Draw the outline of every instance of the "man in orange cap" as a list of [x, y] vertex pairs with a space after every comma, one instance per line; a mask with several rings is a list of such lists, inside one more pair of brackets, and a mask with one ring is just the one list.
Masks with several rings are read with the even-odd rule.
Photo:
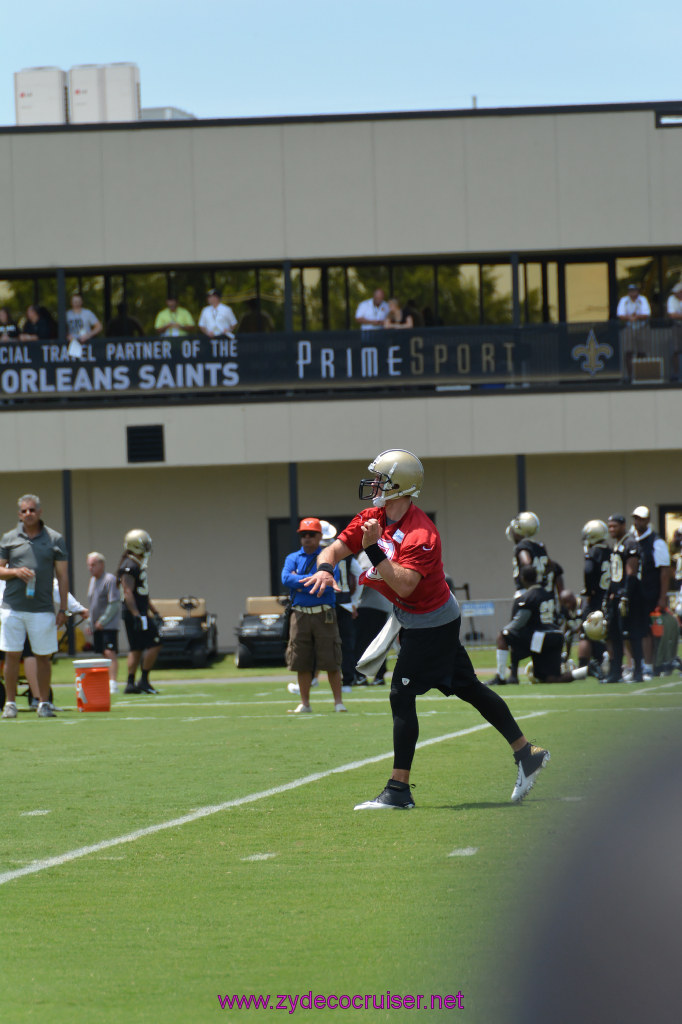
[[338, 567], [334, 572], [335, 588], [328, 587], [323, 597], [314, 595], [303, 585], [303, 581], [315, 568], [318, 555], [321, 551], [322, 526], [319, 518], [309, 517], [301, 520], [298, 530], [301, 548], [287, 556], [282, 572], [282, 583], [290, 590], [292, 606], [289, 640], [286, 655], [288, 669], [296, 671], [301, 701], [292, 713], [310, 713], [310, 692], [314, 670], [326, 670], [334, 698], [335, 712], [347, 711], [342, 701], [341, 658], [341, 643], [335, 611], [336, 591], [340, 590]]

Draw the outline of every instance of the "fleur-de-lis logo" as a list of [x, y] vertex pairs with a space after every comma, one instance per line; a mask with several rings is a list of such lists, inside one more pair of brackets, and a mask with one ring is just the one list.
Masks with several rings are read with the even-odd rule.
[[584, 344], [573, 347], [571, 355], [574, 360], [584, 360], [581, 364], [581, 370], [593, 376], [605, 367], [604, 359], [610, 359], [613, 355], [613, 348], [608, 344], [598, 342], [593, 329], [591, 329]]

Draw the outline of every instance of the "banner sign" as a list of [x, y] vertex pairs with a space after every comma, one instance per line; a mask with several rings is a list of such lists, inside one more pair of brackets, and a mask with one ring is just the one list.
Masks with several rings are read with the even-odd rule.
[[492, 601], [462, 601], [460, 605], [462, 616], [467, 618], [485, 616], [490, 616], [495, 614], [495, 603]]
[[0, 342], [0, 399], [38, 400], [194, 393], [214, 394], [284, 392], [288, 398], [300, 391], [403, 388], [417, 386], [457, 390], [474, 386], [502, 387], [616, 380], [622, 376], [628, 357], [639, 350], [668, 359], [673, 342], [673, 329], [622, 330], [615, 324], [588, 325], [531, 325], [521, 328], [453, 328], [305, 333], [247, 334], [237, 338], [211, 339], [204, 337], [133, 340], [96, 338], [78, 347], [79, 355], [59, 341]]

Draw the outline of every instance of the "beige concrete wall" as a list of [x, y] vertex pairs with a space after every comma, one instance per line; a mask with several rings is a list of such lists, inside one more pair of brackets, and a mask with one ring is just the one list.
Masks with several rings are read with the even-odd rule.
[[[153, 596], [174, 598], [189, 592], [206, 598], [210, 609], [218, 614], [221, 646], [232, 647], [235, 627], [247, 596], [270, 592], [269, 518], [288, 518], [289, 506], [287, 467], [270, 463], [255, 466], [177, 467], [77, 471], [72, 474], [74, 519], [73, 590], [83, 600], [87, 590], [86, 554], [93, 549], [103, 550], [111, 569], [116, 567], [126, 530], [142, 526], [154, 537], [154, 552], [150, 568]], [[582, 565], [580, 531], [586, 520], [620, 511], [628, 515], [637, 504], [649, 503], [656, 519], [659, 504], [681, 504], [682, 455], [679, 451], [531, 455], [527, 460], [527, 505], [541, 517], [541, 538], [565, 569], [567, 586], [580, 589]], [[469, 583], [472, 598], [500, 598], [511, 595], [511, 547], [503, 532], [516, 510], [516, 459], [508, 455], [480, 457], [425, 456], [426, 483], [419, 504], [435, 515], [442, 535], [444, 564], [458, 584]], [[332, 458], [298, 463], [300, 513], [345, 517], [360, 508], [356, 485], [366, 469], [367, 455], [354, 459]], [[63, 529], [60, 474], [54, 472], [4, 473], [0, 509], [0, 529], [14, 526], [16, 497], [28, 490], [40, 494], [47, 524]]]
[[0, 268], [72, 267], [329, 258], [448, 253], [472, 253], [678, 245], [682, 232], [678, 187], [682, 163], [682, 131], [655, 129], [654, 110], [582, 112], [339, 122], [176, 127], [121, 130], [14, 132], [0, 133], [0, 193], [4, 198], [4, 229], [0, 236]]
[[484, 397], [464, 394], [426, 398], [360, 399], [195, 406], [169, 405], [79, 410], [13, 411], [4, 409], [0, 418], [0, 472], [58, 469], [126, 468], [126, 427], [131, 425], [164, 424], [166, 466], [229, 466], [325, 461], [331, 458], [367, 458], [369, 451], [401, 446], [427, 457], [457, 457], [532, 454], [657, 450], [673, 452], [679, 450], [679, 424], [682, 420], [682, 390], [674, 389], [637, 391], [633, 389], [622, 392], [547, 394], [504, 393]]

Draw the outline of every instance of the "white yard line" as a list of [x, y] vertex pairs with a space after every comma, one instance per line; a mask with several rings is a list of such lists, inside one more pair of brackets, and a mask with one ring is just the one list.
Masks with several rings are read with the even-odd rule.
[[[181, 826], [224, 811], [293, 790], [336, 774], [340, 774], [394, 757], [391, 751], [299, 778], [288, 783], [231, 800], [220, 804], [203, 807], [183, 816], [130, 832], [124, 835], [72, 850], [60, 855], [33, 862], [25, 867], [0, 874], [0, 885], [24, 876], [34, 874], [131, 842], [162, 831]], [[422, 741], [417, 744], [417, 749], [491, 728], [488, 722]], [[521, 720], [538, 717], [549, 712], [537, 711], [517, 718]]]

